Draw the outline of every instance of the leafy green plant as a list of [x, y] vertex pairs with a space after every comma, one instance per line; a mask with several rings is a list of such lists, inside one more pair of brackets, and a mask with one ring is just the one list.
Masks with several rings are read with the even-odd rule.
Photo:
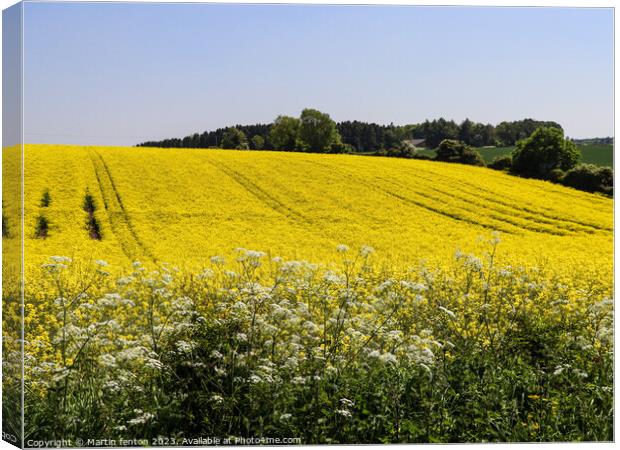
[[36, 218], [35, 233], [35, 237], [43, 239], [47, 238], [49, 233], [49, 221], [45, 216], [41, 215]]
[[48, 189], [46, 189], [43, 193], [41, 198], [40, 205], [42, 207], [49, 207], [51, 203], [51, 196]]

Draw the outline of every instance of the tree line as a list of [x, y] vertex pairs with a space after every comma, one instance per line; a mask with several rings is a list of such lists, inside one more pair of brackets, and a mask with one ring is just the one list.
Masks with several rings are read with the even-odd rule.
[[422, 147], [434, 149], [444, 140], [457, 140], [471, 147], [496, 146], [513, 146], [520, 140], [530, 136], [538, 127], [550, 127], [563, 130], [557, 122], [528, 119], [516, 121], [504, 121], [495, 126], [476, 122], [466, 119], [459, 124], [454, 121], [442, 118], [411, 125], [387, 125], [358, 121], [345, 121], [337, 123], [327, 114], [314, 109], [303, 109], [300, 117], [280, 115], [270, 124], [238, 125], [193, 134], [185, 137], [143, 142], [137, 146], [172, 148], [217, 148], [263, 150], [301, 151], [343, 153], [352, 152], [390, 154], [409, 151], [417, 140], [424, 140]]

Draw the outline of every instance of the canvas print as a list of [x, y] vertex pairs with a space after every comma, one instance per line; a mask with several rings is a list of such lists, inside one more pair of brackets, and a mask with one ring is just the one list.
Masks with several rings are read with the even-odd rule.
[[2, 274], [3, 440], [21, 448], [612, 441], [613, 435], [613, 9], [358, 5], [21, 2], [3, 11]]

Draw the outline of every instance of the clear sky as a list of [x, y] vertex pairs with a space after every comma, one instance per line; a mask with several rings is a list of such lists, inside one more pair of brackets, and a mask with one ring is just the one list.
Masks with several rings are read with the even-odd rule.
[[401, 124], [442, 117], [460, 122], [466, 118], [487, 123], [527, 118], [558, 121], [570, 137], [613, 136], [613, 12], [609, 9], [508, 8], [368, 6], [27, 3], [24, 10], [25, 142], [131, 145], [149, 139], [181, 136], [229, 125], [271, 122], [278, 114], [298, 115], [305, 106], [327, 111], [335, 120], [356, 120]]

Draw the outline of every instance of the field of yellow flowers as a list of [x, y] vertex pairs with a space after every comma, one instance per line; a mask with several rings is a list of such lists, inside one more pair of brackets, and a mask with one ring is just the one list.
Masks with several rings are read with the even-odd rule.
[[[39, 265], [50, 255], [78, 256], [121, 263], [161, 261], [201, 268], [213, 254], [229, 253], [236, 247], [253, 248], [286, 258], [328, 262], [333, 247], [343, 242], [352, 247], [370, 245], [390, 263], [411, 264], [422, 259], [444, 261], [457, 249], [474, 251], [477, 237], [497, 231], [502, 235], [503, 249], [499, 257], [516, 262], [532, 264], [546, 261], [556, 266], [595, 266], [610, 275], [613, 219], [612, 200], [540, 181], [520, 179], [482, 168], [426, 161], [294, 153], [30, 145], [25, 149], [25, 251], [29, 262]], [[87, 191], [93, 195], [103, 239], [92, 240], [85, 226], [84, 197]], [[5, 209], [10, 227], [16, 227], [19, 205], [17, 196], [5, 196]], [[37, 219], [42, 215], [50, 223], [47, 239], [36, 238]], [[49, 206], [41, 206], [44, 193], [49, 192]], [[8, 176], [20, 176], [17, 168]]]
[[[26, 437], [32, 439], [144, 439], [145, 445], [188, 445], [205, 436], [233, 439], [299, 438], [304, 443], [443, 442], [606, 440], [613, 439], [613, 299], [613, 200], [540, 181], [522, 179], [483, 168], [427, 161], [340, 155], [245, 151], [26, 145], [24, 190]], [[19, 280], [5, 269], [3, 301], [6, 409], [18, 405], [19, 344], [9, 330], [19, 330]], [[19, 149], [3, 149], [3, 266], [10, 269], [19, 251]]]

